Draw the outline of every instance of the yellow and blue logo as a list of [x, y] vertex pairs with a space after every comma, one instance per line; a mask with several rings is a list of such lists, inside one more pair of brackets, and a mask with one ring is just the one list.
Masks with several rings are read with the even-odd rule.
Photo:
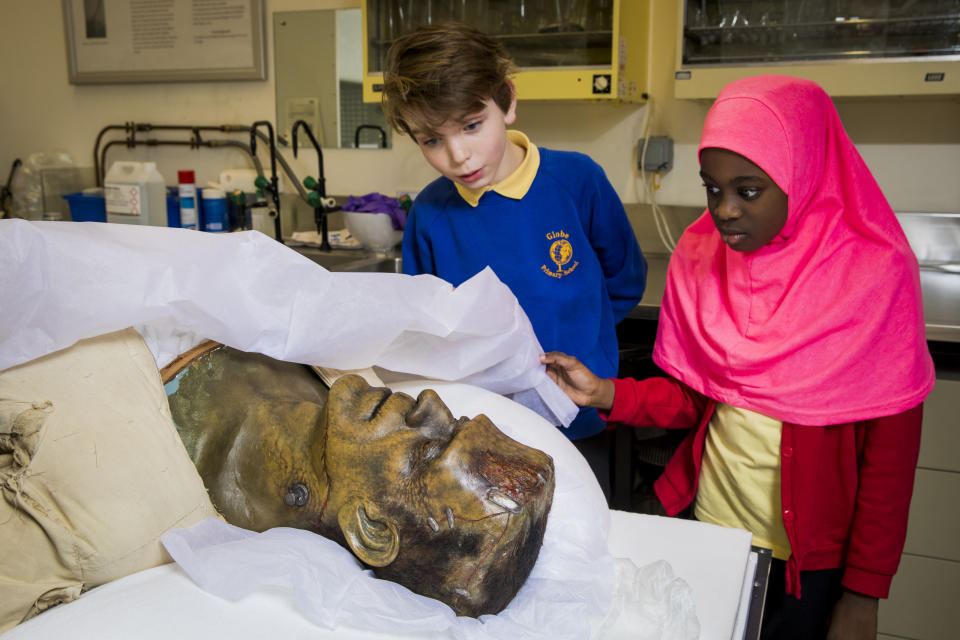
[[553, 270], [545, 264], [541, 265], [541, 270], [546, 274], [555, 278], [561, 278], [569, 274], [578, 266], [579, 262], [573, 260], [573, 248], [568, 239], [570, 235], [562, 230], [550, 232], [546, 234], [546, 239], [552, 242], [548, 251], [550, 260], [556, 265], [556, 271]]

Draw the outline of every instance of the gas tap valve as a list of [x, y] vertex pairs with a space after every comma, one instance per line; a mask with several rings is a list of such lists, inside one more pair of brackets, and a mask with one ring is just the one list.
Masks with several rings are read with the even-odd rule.
[[258, 199], [265, 199], [267, 193], [272, 193], [273, 191], [270, 181], [264, 175], [258, 175], [254, 181], [254, 185], [257, 189], [256, 194]]
[[321, 238], [321, 242], [320, 249], [324, 251], [330, 251], [327, 215], [332, 212], [340, 210], [334, 198], [325, 196], [324, 187], [323, 183], [315, 179], [311, 176], [307, 176], [303, 181], [303, 185], [310, 191], [307, 195], [307, 203], [314, 208], [316, 226]]
[[329, 212], [339, 210], [333, 197], [325, 197], [323, 185], [311, 176], [307, 176], [303, 181], [303, 185], [309, 190], [307, 197], [307, 203], [316, 208], [324, 209], [324, 212]]
[[252, 217], [247, 204], [246, 194], [240, 189], [235, 189], [229, 196], [229, 201], [235, 206], [237, 214], [237, 225], [242, 230], [248, 230], [253, 228], [252, 223]]

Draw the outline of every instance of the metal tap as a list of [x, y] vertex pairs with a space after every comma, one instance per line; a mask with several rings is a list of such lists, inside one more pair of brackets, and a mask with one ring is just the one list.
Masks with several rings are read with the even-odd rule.
[[327, 214], [341, 209], [336, 206], [327, 198], [326, 193], [322, 150], [307, 122], [301, 119], [294, 123], [291, 134], [293, 155], [297, 158], [298, 148], [298, 130], [303, 128], [310, 140], [317, 154], [318, 164], [318, 179], [308, 176], [303, 180], [303, 184], [309, 191], [307, 198], [307, 203], [314, 207], [315, 220], [317, 230], [321, 237], [320, 249], [324, 251], [330, 251]]
[[255, 184], [258, 188], [270, 193], [274, 206], [276, 215], [274, 220], [275, 232], [275, 239], [279, 242], [283, 242], [281, 223], [281, 217], [277, 168], [277, 153], [273, 125], [268, 121], [257, 121], [252, 124], [250, 130], [250, 147], [252, 155], [256, 154], [257, 127], [263, 126], [267, 128], [270, 147], [271, 175], [269, 182], [262, 175], [257, 177]]

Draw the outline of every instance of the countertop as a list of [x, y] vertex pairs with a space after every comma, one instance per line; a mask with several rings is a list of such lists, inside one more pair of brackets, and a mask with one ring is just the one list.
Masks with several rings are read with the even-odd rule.
[[647, 281], [645, 290], [641, 301], [627, 316], [631, 318], [653, 320], [657, 320], [659, 316], [659, 310], [664, 292], [669, 255], [661, 254], [644, 254], [647, 261]]
[[[921, 266], [920, 272], [927, 340], [932, 341], [960, 343], [960, 274]], [[333, 271], [362, 271], [401, 272], [399, 252], [392, 252], [386, 256], [362, 250], [335, 250], [323, 252], [313, 247], [293, 246], [294, 249]], [[646, 290], [640, 303], [628, 314], [628, 318], [643, 320], [657, 320], [665, 286], [669, 254], [647, 253], [646, 257], [648, 266]]]
[[[927, 340], [931, 341], [960, 342], [960, 274], [947, 272], [922, 267], [920, 272]], [[664, 291], [669, 256], [662, 254], [646, 254], [648, 266], [647, 286], [642, 300], [627, 317], [636, 319], [656, 320], [659, 314], [659, 310]]]

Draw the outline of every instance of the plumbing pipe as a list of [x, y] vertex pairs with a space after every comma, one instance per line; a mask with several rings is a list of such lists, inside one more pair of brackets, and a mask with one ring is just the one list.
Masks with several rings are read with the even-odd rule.
[[359, 148], [360, 132], [365, 129], [370, 129], [376, 131], [380, 140], [380, 148], [386, 148], [386, 133], [384, 129], [378, 125], [366, 124], [361, 124], [355, 130], [354, 148]]
[[279, 193], [279, 184], [277, 172], [277, 153], [273, 126], [269, 121], [261, 120], [253, 123], [250, 128], [250, 145], [251, 151], [255, 156], [256, 152], [256, 140], [259, 127], [266, 127], [269, 137], [269, 147], [271, 163], [271, 171], [270, 184], [268, 188], [270, 192], [275, 206], [276, 216], [274, 220], [275, 232], [275, 239], [279, 242], [283, 243], [281, 224], [281, 215]]

